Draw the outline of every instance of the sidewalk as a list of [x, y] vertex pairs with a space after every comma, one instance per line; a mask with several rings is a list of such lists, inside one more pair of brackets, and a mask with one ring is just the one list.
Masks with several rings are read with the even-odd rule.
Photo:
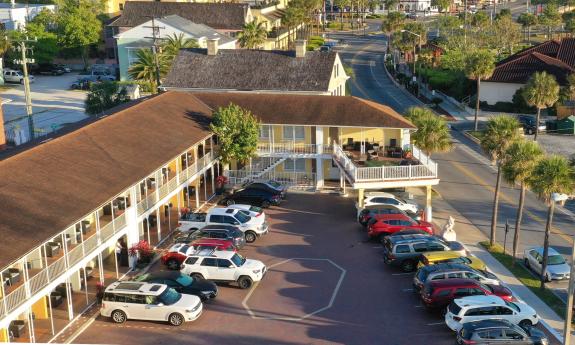
[[[513, 274], [482, 247], [478, 242], [488, 240], [487, 236], [471, 223], [470, 221], [460, 214], [447, 202], [440, 196], [434, 196], [432, 201], [433, 209], [433, 222], [440, 228], [445, 224], [451, 215], [455, 220], [455, 229], [457, 236], [457, 241], [462, 242], [470, 252], [485, 262], [491, 272], [497, 275], [500, 280], [508, 286], [516, 297], [533, 307], [542, 319], [542, 324], [558, 341], [563, 342], [562, 334], [564, 322], [563, 318], [559, 316], [533, 293], [532, 291], [520, 282]], [[418, 202], [422, 205], [425, 197], [423, 191], [419, 189], [414, 189], [410, 191]]]

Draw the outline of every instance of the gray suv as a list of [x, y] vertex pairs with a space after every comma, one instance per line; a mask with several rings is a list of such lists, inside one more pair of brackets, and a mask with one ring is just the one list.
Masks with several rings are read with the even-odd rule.
[[465, 323], [457, 335], [457, 344], [475, 344], [479, 345], [500, 344], [535, 345], [548, 345], [548, 340], [544, 333], [533, 327], [527, 327], [523, 328], [508, 321], [504, 320], [484, 320]]
[[420, 259], [422, 253], [434, 251], [457, 251], [462, 253], [462, 256], [466, 256], [467, 254], [465, 249], [461, 243], [452, 241], [447, 242], [438, 237], [418, 234], [412, 234], [414, 235], [392, 236], [386, 237], [383, 242], [384, 248], [383, 257], [386, 264], [399, 267], [405, 272], [411, 272], [415, 270]]
[[419, 292], [426, 282], [445, 279], [460, 278], [473, 279], [483, 284], [500, 285], [500, 282], [496, 276], [490, 272], [477, 270], [470, 267], [464, 264], [456, 263], [443, 263], [439, 264], [423, 266], [418, 270], [413, 279], [413, 283], [414, 291]]

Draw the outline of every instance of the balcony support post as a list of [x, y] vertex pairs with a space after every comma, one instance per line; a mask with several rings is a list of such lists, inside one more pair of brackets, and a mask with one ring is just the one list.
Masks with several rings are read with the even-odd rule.
[[366, 191], [362, 188], [361, 188], [359, 189], [358, 190], [358, 205], [361, 210], [364, 206], [364, 191]]
[[316, 189], [321, 189], [324, 185], [323, 165], [323, 159], [319, 155], [316, 159]]
[[425, 187], [426, 189], [426, 198], [425, 215], [425, 219], [428, 223], [432, 221], [432, 187], [433, 186], [429, 185]]

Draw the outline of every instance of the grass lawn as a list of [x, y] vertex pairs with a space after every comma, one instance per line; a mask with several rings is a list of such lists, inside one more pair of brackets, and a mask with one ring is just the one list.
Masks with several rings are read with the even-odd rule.
[[493, 257], [506, 267], [509, 271], [536, 295], [559, 315], [563, 317], [565, 314], [565, 303], [549, 289], [541, 290], [540, 287], [540, 281], [535, 277], [522, 265], [517, 262], [512, 268], [513, 257], [503, 252], [503, 248], [498, 244], [496, 244], [492, 247], [490, 246], [488, 241], [480, 242], [483, 247], [489, 251]]

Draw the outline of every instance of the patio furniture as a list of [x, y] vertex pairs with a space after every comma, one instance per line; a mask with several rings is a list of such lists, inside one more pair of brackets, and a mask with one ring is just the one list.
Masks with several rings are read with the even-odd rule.
[[399, 147], [392, 146], [388, 146], [385, 150], [386, 150], [386, 156], [393, 158], [402, 158], [403, 152], [403, 150]]
[[[62, 297], [62, 298], [66, 298], [67, 296], [66, 287], [66, 283], [60, 283], [54, 290], [54, 291], [59, 293]], [[72, 286], [70, 282], [69, 285], [70, 291], [72, 291]]]
[[[62, 239], [62, 237], [60, 236], [53, 241], [59, 243], [62, 248], [64, 247]], [[65, 234], [65, 240], [68, 245], [71, 243], [71, 238], [69, 234]]]
[[86, 269], [84, 270], [80, 270], [80, 276], [82, 279], [83, 281], [84, 277], [84, 272], [85, 270], [86, 276], [86, 280], [92, 278], [93, 274], [93, 268], [88, 266], [84, 268]]
[[19, 269], [15, 268], [9, 268], [3, 272], [2, 275], [3, 281], [9, 285], [10, 286], [12, 286], [19, 282], [21, 278], [21, 275]]
[[60, 305], [61, 305], [63, 301], [63, 297], [59, 291], [52, 291], [50, 294], [50, 300], [52, 308], [56, 308]]
[[368, 160], [376, 159], [378, 158], [378, 154], [377, 150], [373, 149], [372, 150], [368, 150]]
[[126, 208], [126, 200], [122, 197], [120, 197], [115, 199], [114, 204], [120, 210], [125, 210]]
[[156, 183], [155, 178], [148, 178], [147, 181], [147, 185], [148, 189], [154, 189], [156, 187]]
[[11, 336], [15, 338], [19, 338], [23, 335], [26, 328], [26, 321], [24, 320], [14, 320], [10, 322], [9, 327], [9, 332]]
[[45, 246], [46, 250], [46, 254], [48, 257], [52, 257], [59, 254], [60, 250], [60, 244], [56, 242], [47, 242]]

